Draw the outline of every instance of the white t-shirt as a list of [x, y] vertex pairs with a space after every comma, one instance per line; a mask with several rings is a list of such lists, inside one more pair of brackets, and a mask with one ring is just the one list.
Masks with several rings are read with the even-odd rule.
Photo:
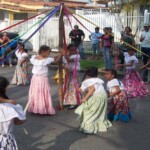
[[81, 90], [84, 92], [87, 91], [90, 86], [94, 86], [95, 90], [93, 94], [100, 93], [101, 92], [105, 92], [104, 85], [103, 87], [104, 81], [98, 78], [90, 78], [92, 79], [87, 79], [84, 81], [83, 82], [81, 86]]
[[117, 80], [119, 79], [113, 79], [107, 82], [107, 90], [111, 93], [115, 92], [116, 91], [115, 86], [119, 86], [120, 90], [124, 90], [124, 86], [122, 82], [120, 81]]
[[15, 54], [19, 61], [20, 60], [21, 61], [27, 58], [28, 56], [28, 54], [24, 52], [23, 53], [19, 52], [19, 51], [18, 49], [15, 53]]
[[69, 62], [69, 69], [73, 71], [75, 68], [76, 66], [77, 71], [80, 71], [80, 55], [78, 54], [73, 54], [75, 55], [71, 55], [70, 58], [71, 59], [75, 60], [73, 61], [75, 62]]
[[131, 56], [125, 52], [124, 54], [125, 58], [125, 62], [126, 64], [130, 64], [132, 60], [133, 61], [134, 61], [133, 65], [131, 66], [126, 66], [127, 69], [135, 69], [136, 67], [137, 62], [138, 64], [138, 60], [136, 56], [134, 55], [135, 56]]
[[143, 47], [150, 48], [150, 29], [148, 32], [144, 31], [142, 32], [141, 37], [142, 37], [146, 38], [141, 42], [141, 47]]
[[18, 105], [14, 105], [7, 103], [0, 103], [0, 113], [1, 111], [0, 116], [0, 134], [8, 134], [12, 133], [14, 124], [13, 121], [14, 118], [18, 118], [20, 120], [24, 120], [26, 119], [25, 114], [23, 111], [23, 110], [22, 106], [21, 106], [17, 104]]
[[49, 72], [48, 65], [52, 63], [53, 61], [54, 63], [54, 58], [48, 58], [41, 60], [36, 59], [36, 55], [32, 56], [32, 58], [30, 60], [33, 65], [32, 73], [35, 75], [44, 76], [48, 76], [49, 74]]

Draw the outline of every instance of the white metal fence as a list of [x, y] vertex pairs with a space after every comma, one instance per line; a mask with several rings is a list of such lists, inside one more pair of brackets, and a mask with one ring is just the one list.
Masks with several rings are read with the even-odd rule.
[[[76, 10], [76, 12], [85, 18], [89, 20], [95, 24], [100, 27], [100, 32], [103, 32], [103, 28], [106, 27], [112, 27], [114, 32], [115, 42], [120, 42], [120, 33], [123, 28], [123, 27], [127, 26], [127, 22], [132, 29], [134, 34], [135, 32], [136, 34], [136, 40], [138, 44], [140, 33], [142, 31], [144, 22], [146, 19], [142, 16], [124, 16], [123, 14], [117, 15], [119, 14], [111, 14], [107, 11], [103, 11], [100, 9], [90, 9], [88, 10]], [[52, 49], [57, 49], [58, 47], [58, 41], [59, 37], [58, 30], [59, 19], [58, 17], [54, 17], [48, 21], [34, 37], [30, 39], [30, 41], [33, 45], [34, 49], [34, 51], [37, 51], [40, 45], [45, 44], [49, 45]], [[10, 29], [9, 32], [18, 32], [20, 35], [27, 31], [34, 23], [38, 21], [38, 18], [35, 18], [20, 25]], [[85, 33], [86, 37], [85, 38], [86, 46], [85, 50], [89, 50], [90, 48], [89, 36], [90, 34], [87, 30], [78, 23], [74, 18], [70, 16], [70, 19], [73, 27], [76, 24], [78, 24], [81, 30], [82, 29]], [[70, 31], [72, 30], [67, 18], [64, 18], [66, 34], [67, 42], [68, 44], [70, 41], [69, 36], [68, 36]], [[94, 32], [94, 30], [95, 26], [81, 18], [77, 16], [76, 16], [80, 22], [86, 26], [90, 31]], [[12, 22], [8, 21], [1, 21], [0, 24], [0, 29], [2, 29], [12, 24], [16, 23], [21, 20], [16, 20]], [[25, 39], [38, 27], [34, 27], [33, 29], [29, 31], [26, 35], [21, 38]], [[145, 13], [146, 18], [149, 18], [149, 20], [147, 19], [148, 23], [150, 21], [150, 14], [145, 12], [146, 14]]]

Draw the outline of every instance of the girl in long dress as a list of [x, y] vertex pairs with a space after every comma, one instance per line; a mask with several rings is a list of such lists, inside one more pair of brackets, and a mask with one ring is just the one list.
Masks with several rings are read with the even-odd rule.
[[24, 123], [26, 118], [22, 108], [21, 106], [17, 104], [18, 105], [9, 104], [13, 102], [14, 104], [14, 101], [10, 100], [9, 99], [6, 94], [6, 89], [9, 84], [9, 83], [6, 78], [2, 77], [0, 77], [0, 113], [1, 111], [0, 116], [0, 149], [3, 150], [18, 150], [17, 144], [15, 138], [13, 134], [13, 129], [14, 125], [20, 125]]
[[28, 71], [28, 64], [27, 66], [28, 60], [28, 55], [25, 51], [24, 48], [24, 44], [20, 42], [18, 44], [18, 49], [15, 53], [18, 59], [18, 60], [15, 72], [12, 80], [12, 84], [19, 85], [28, 85], [30, 82], [30, 77]]
[[97, 77], [98, 75], [98, 69], [94, 67], [91, 68], [89, 68], [86, 72], [87, 77], [83, 82], [81, 86], [80, 90], [82, 93], [83, 94], [82, 103], [75, 111], [75, 113], [79, 115], [80, 121], [80, 130], [81, 132], [90, 134], [100, 132], [107, 131], [108, 128], [112, 126], [111, 122], [107, 119], [107, 94], [103, 87], [104, 81]]
[[112, 69], [106, 69], [105, 72], [105, 77], [108, 82], [107, 83], [107, 87], [109, 99], [108, 106], [108, 119], [115, 121], [120, 120], [120, 121], [129, 122], [131, 115], [128, 101], [128, 97], [125, 91], [124, 90], [124, 86], [121, 81], [120, 82], [117, 78], [117, 74], [116, 70]]
[[130, 48], [126, 54], [126, 52], [124, 53], [125, 59], [125, 64], [121, 64], [118, 66], [125, 67], [126, 67], [126, 71], [123, 81], [122, 81], [125, 87], [125, 91], [126, 91], [129, 98], [140, 97], [145, 96], [150, 94], [148, 87], [146, 86], [142, 80], [142, 79], [139, 74], [136, 70], [136, 65], [138, 62], [138, 60], [136, 56], [135, 55], [135, 50], [131, 48]]
[[69, 109], [73, 109], [77, 107], [80, 103], [81, 98], [80, 95], [77, 90], [78, 88], [78, 82], [79, 76], [78, 78], [78, 73], [80, 70], [80, 54], [79, 56], [77, 48], [73, 45], [73, 44], [69, 44], [67, 48], [67, 54], [69, 54], [64, 56], [68, 63], [68, 65], [69, 66], [65, 67], [66, 71], [66, 77], [64, 83], [65, 81], [64, 86], [64, 106], [68, 107], [69, 105]]
[[37, 114], [45, 114], [54, 115], [55, 113], [55, 111], [53, 107], [51, 95], [51, 88], [49, 82], [49, 77], [48, 79], [49, 74], [49, 70], [48, 65], [51, 64], [59, 62], [59, 61], [62, 57], [61, 53], [59, 56], [55, 61], [53, 57], [49, 57], [51, 51], [49, 47], [45, 45], [44, 45], [39, 48], [39, 53], [36, 57], [36, 55], [32, 56], [32, 57], [30, 60], [33, 66], [32, 72], [33, 74], [33, 76], [31, 80], [31, 83], [29, 91], [29, 104], [28, 111]]

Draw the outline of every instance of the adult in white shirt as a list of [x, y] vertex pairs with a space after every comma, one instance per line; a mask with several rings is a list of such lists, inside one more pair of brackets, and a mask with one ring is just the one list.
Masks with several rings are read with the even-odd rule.
[[[150, 25], [148, 24], [144, 24], [144, 30], [141, 35], [140, 39], [141, 45], [141, 49], [143, 53], [147, 54], [145, 55], [143, 55], [143, 61], [144, 65], [147, 64], [148, 60], [148, 57], [149, 55], [150, 58]], [[147, 57], [146, 55], [147, 55], [148, 55]]]

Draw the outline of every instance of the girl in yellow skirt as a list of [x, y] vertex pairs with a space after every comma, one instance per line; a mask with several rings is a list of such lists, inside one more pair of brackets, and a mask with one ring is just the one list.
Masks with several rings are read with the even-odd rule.
[[80, 131], [84, 133], [92, 134], [94, 133], [107, 131], [108, 128], [112, 126], [111, 122], [107, 119], [107, 95], [103, 85], [104, 83], [104, 81], [97, 77], [98, 75], [98, 69], [94, 67], [90, 67], [92, 68], [87, 69], [86, 73], [87, 77], [86, 80], [84, 80], [81, 86], [80, 90], [83, 94], [82, 103], [75, 111], [75, 113], [79, 115], [80, 121], [81, 122], [80, 127]]

